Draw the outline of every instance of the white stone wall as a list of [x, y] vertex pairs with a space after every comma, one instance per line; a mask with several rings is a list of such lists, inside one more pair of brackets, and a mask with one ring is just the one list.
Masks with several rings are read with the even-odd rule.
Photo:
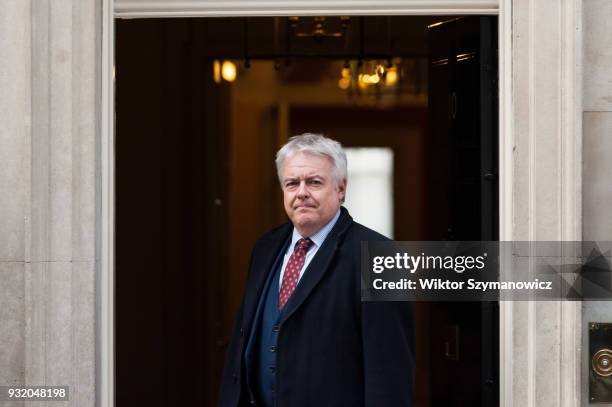
[[[584, 28], [583, 61], [584, 80], [583, 153], [583, 235], [585, 240], [612, 241], [612, 2], [608, 0], [584, 0], [583, 23]], [[589, 405], [588, 394], [588, 376], [589, 368], [587, 327], [589, 322], [612, 322], [612, 301], [603, 302], [585, 302], [583, 306], [583, 322], [582, 326], [584, 355], [582, 368], [583, 386], [583, 395], [582, 402], [584, 406]]]
[[[502, 2], [504, 14], [512, 26], [511, 50], [512, 66], [512, 130], [501, 136], [502, 150], [501, 172], [503, 178], [506, 161], [511, 161], [511, 184], [501, 179], [500, 186], [511, 205], [501, 202], [502, 230], [500, 240], [519, 241], [550, 241], [579, 240], [581, 233], [581, 174], [580, 167], [581, 147], [579, 74], [580, 69], [578, 36], [580, 29], [580, 0], [513, 0]], [[562, 301], [500, 302], [501, 386], [501, 406], [558, 407], [578, 406], [580, 402], [580, 328], [581, 304]]]
[[70, 385], [70, 401], [52, 405], [93, 406], [95, 399], [95, 311], [96, 144], [99, 122], [100, 14], [98, 0], [3, 0], [0, 6], [0, 147], [0, 328], [0, 385]]
[[608, 0], [584, 0], [584, 142], [584, 236], [586, 240], [612, 240], [612, 148], [612, 2]]
[[[29, 155], [31, 124], [30, 85], [30, 61], [29, 8], [27, 3], [17, 0], [8, 2], [0, 7], [0, 53], [3, 61], [0, 65], [0, 89], [2, 94], [0, 101], [0, 345], [0, 383], [4, 385], [23, 384], [25, 376], [25, 345], [26, 325], [24, 317], [26, 307], [25, 298], [26, 266], [26, 211], [29, 205], [28, 199], [29, 165]], [[18, 30], [13, 23], [15, 19], [25, 24]]]
[[[71, 401], [52, 405], [91, 406], [95, 405], [95, 296], [96, 244], [98, 197], [96, 183], [100, 149], [98, 144], [100, 105], [101, 0], [1, 0], [0, 11], [0, 239], [0, 384], [70, 385]], [[575, 238], [612, 240], [612, 217], [609, 209], [612, 196], [612, 8], [611, 0], [503, 0], [501, 4], [513, 32], [511, 40], [513, 117], [507, 118], [512, 134], [507, 134], [512, 181], [511, 208], [507, 223], [512, 231], [503, 238], [518, 240], [571, 240]], [[582, 328], [575, 307], [567, 303], [515, 303], [502, 306], [502, 372], [504, 405], [529, 406], [574, 406], [579, 393], [586, 404], [586, 380], [579, 378], [574, 363], [580, 353], [580, 335], [589, 320], [612, 321], [612, 303], [584, 304]], [[576, 98], [574, 84], [574, 32], [582, 27], [584, 31], [583, 65], [584, 141], [572, 111]], [[583, 148], [582, 174], [574, 174], [573, 154]], [[583, 3], [583, 27], [573, 20]], [[574, 212], [583, 205], [584, 220]], [[583, 356], [583, 379], [587, 362]], [[582, 393], [575, 386], [582, 381]]]

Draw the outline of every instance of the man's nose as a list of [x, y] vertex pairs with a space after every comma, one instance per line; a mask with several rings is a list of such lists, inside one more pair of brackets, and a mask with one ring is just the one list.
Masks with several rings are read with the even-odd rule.
[[306, 182], [305, 181], [301, 181], [303, 182], [300, 182], [297, 192], [297, 194], [298, 198], [303, 199], [307, 198], [309, 196], [309, 192], [306, 186]]

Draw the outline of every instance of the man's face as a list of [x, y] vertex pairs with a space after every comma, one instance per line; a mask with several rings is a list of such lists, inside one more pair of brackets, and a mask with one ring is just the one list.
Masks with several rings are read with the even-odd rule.
[[346, 179], [337, 185], [333, 172], [333, 164], [329, 157], [322, 155], [307, 153], [297, 153], [285, 159], [282, 169], [281, 182], [284, 198], [284, 207], [293, 224], [303, 237], [309, 237], [318, 231], [333, 218], [344, 199], [346, 187]]

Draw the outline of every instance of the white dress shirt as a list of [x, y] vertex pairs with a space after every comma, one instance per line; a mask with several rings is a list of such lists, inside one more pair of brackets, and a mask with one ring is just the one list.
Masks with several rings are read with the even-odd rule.
[[[340, 215], [340, 208], [337, 212], [330, 222], [329, 222], [317, 232], [310, 237], [313, 243], [313, 244], [306, 253], [304, 264], [299, 273], [297, 286], [309, 264], [323, 243], [337, 221]], [[286, 266], [298, 240], [303, 238], [294, 226], [291, 241], [284, 256], [279, 282], [278, 290], [280, 291]]]

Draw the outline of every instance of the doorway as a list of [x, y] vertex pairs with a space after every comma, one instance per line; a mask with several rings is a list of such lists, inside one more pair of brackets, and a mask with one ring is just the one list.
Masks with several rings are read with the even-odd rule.
[[[392, 150], [391, 182], [393, 238], [400, 240], [497, 240], [496, 109], [495, 18], [353, 17], [346, 27], [340, 18], [329, 18], [324, 30], [343, 36], [315, 39], [317, 21], [306, 17], [296, 23], [287, 18], [157, 20], [121, 20], [117, 22], [116, 176], [117, 193], [116, 398], [118, 406], [145, 402], [150, 405], [214, 405], [223, 355], [244, 285], [249, 253], [256, 237], [284, 220], [273, 162], [275, 151], [290, 135], [307, 131], [324, 133], [355, 149], [386, 148]], [[497, 304], [468, 304], [463, 312], [448, 304], [418, 304], [417, 406], [458, 405], [497, 405]], [[379, 66], [396, 73], [398, 86], [386, 86], [387, 76], [377, 76], [385, 83], [361, 84], [359, 74], [375, 76]], [[230, 82], [224, 75], [223, 61], [232, 62], [236, 78]], [[476, 312], [482, 317], [465, 321], [461, 317]], [[462, 350], [453, 355], [445, 351], [448, 345]]]

